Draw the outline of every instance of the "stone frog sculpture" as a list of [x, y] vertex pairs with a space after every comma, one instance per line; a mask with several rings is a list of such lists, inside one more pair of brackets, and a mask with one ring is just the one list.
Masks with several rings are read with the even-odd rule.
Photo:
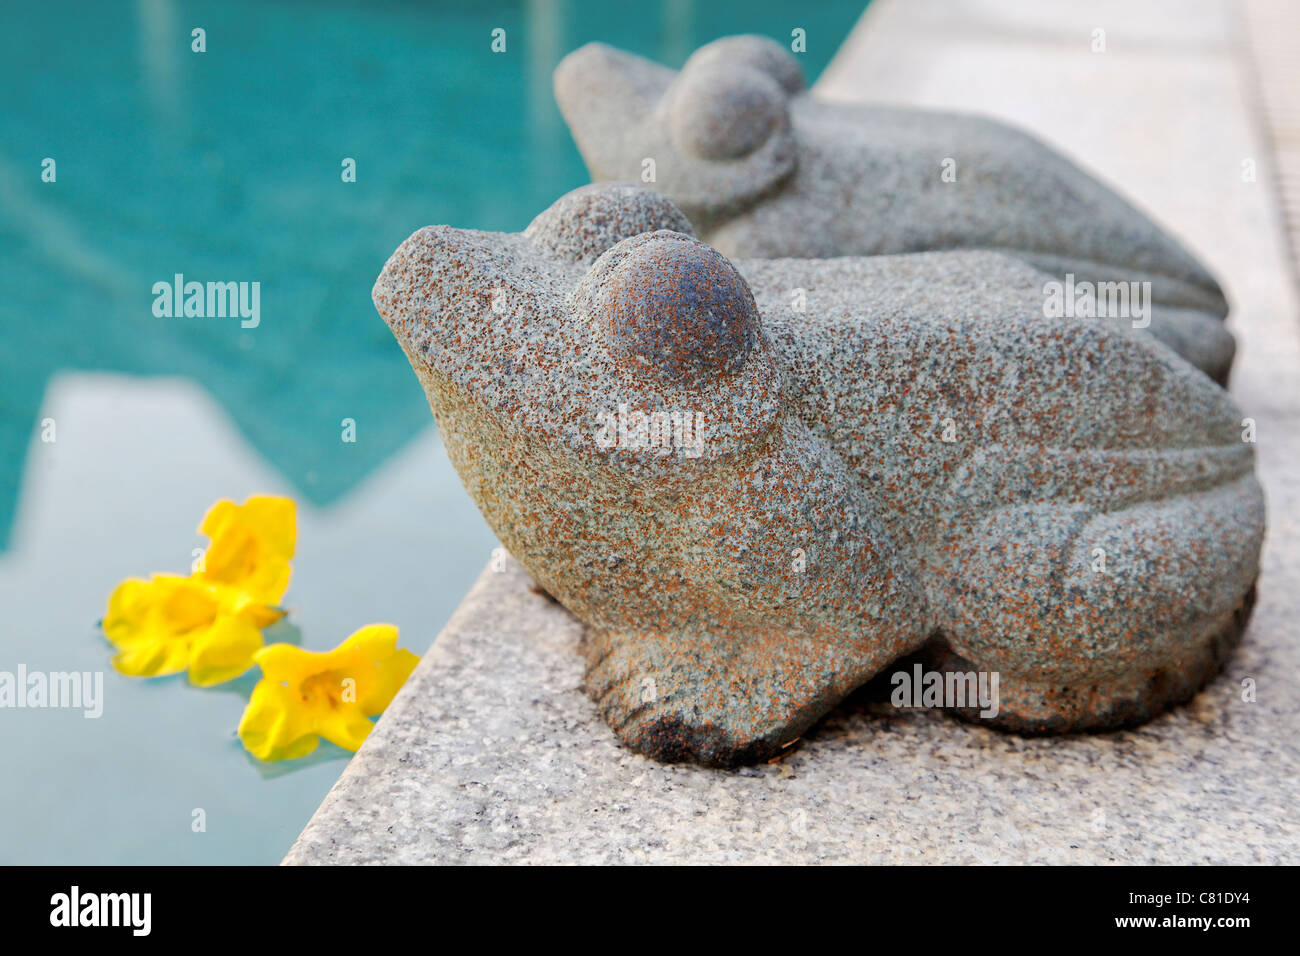
[[[662, 759], [733, 765], [777, 755], [842, 698], [905, 654], [929, 646], [949, 671], [997, 673], [1000, 697], [991, 725], [1020, 732], [1064, 732], [1129, 726], [1189, 697], [1221, 666], [1251, 607], [1265, 512], [1239, 410], [1223, 390], [1154, 339], [1099, 322], [1042, 316], [1042, 274], [1018, 258], [981, 250], [857, 258], [732, 261], [692, 236], [690, 223], [666, 196], [631, 186], [595, 184], [562, 197], [519, 235], [427, 226], [405, 240], [382, 269], [372, 296], [426, 391], [450, 458], [494, 531], [534, 578], [586, 624], [586, 687], [613, 729], [632, 749]], [[946, 701], [963, 717], [982, 719], [959, 699]]]
[[729, 258], [823, 258], [971, 248], [1003, 250], [1049, 273], [1057, 284], [1044, 305], [1082, 317], [1095, 314], [1145, 329], [1222, 384], [1226, 381], [1236, 346], [1222, 323], [1229, 308], [1217, 283], [1185, 249], [1126, 201], [1038, 140], [1001, 122], [970, 115], [822, 101], [806, 92], [796, 58], [771, 39], [737, 35], [699, 48], [679, 72], [601, 44], [588, 44], [567, 56], [554, 71], [555, 96], [594, 181], [642, 181], [653, 172], [653, 186], [673, 198], [707, 242]]

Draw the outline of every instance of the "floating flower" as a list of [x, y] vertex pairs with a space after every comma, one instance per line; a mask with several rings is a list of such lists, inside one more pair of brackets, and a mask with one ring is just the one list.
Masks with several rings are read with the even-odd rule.
[[294, 555], [296, 534], [295, 504], [290, 498], [269, 496], [251, 496], [242, 506], [223, 499], [212, 505], [198, 529], [213, 540], [203, 555], [202, 566], [195, 576], [209, 582], [233, 587], [243, 592], [250, 600], [270, 605], [278, 603], [287, 589], [290, 575], [289, 561]]
[[199, 529], [213, 540], [192, 577], [157, 573], [149, 579], [127, 579], [112, 592], [102, 626], [106, 637], [118, 650], [112, 666], [127, 676], [152, 677], [188, 671], [190, 681], [204, 687], [233, 679], [252, 667], [255, 653], [263, 647], [262, 630], [285, 615], [276, 605], [287, 589], [295, 536], [295, 506], [291, 499], [254, 496], [241, 506], [222, 499], [209, 510]]
[[159, 574], [148, 580], [128, 579], [114, 589], [102, 627], [107, 638], [119, 651], [111, 664], [126, 676], [153, 677], [188, 671], [190, 680], [198, 686], [209, 686], [236, 678], [252, 666], [256, 652], [264, 646], [260, 631], [283, 616], [283, 611], [247, 601], [238, 591], [182, 576]]
[[255, 653], [264, 676], [254, 689], [237, 731], [245, 747], [258, 758], [268, 761], [298, 758], [314, 751], [322, 737], [346, 749], [356, 752], [374, 724], [367, 717], [383, 712], [420, 659], [408, 650], [397, 649], [398, 630], [392, 625], [376, 624], [361, 628], [331, 652], [312, 652], [287, 644], [273, 644]]

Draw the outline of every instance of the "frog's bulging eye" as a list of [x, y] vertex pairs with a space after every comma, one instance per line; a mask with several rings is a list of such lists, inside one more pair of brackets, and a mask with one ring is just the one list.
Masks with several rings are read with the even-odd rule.
[[754, 347], [759, 327], [759, 314], [747, 284], [727, 259], [706, 244], [676, 233], [662, 231], [625, 240], [609, 251], [592, 271], [587, 315], [601, 327], [613, 357], [628, 370], [668, 382], [697, 385], [738, 372]]
[[690, 222], [671, 199], [655, 191], [627, 183], [593, 183], [567, 193], [534, 219], [523, 233], [535, 242], [545, 246], [565, 262], [591, 261], [623, 239], [658, 230], [671, 230], [689, 235], [693, 234]]
[[667, 95], [665, 103], [669, 132], [676, 146], [686, 154], [710, 160], [736, 159], [754, 153], [777, 132], [788, 128], [786, 94], [778, 82], [766, 74], [750, 68], [734, 69], [717, 62], [683, 72]]
[[801, 93], [805, 86], [802, 71], [794, 55], [784, 46], [769, 38], [757, 35], [741, 35], [721, 38], [702, 47], [692, 54], [684, 66], [682, 71], [689, 73], [716, 66], [732, 71], [751, 69], [765, 74], [775, 80], [787, 94], [792, 96]]

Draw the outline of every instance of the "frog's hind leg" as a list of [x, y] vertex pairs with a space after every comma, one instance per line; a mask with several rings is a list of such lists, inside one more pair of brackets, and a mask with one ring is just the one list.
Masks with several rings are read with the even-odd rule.
[[884, 663], [867, 661], [841, 643], [796, 638], [788, 635], [707, 637], [696, 635], [589, 631], [586, 638], [586, 690], [614, 731], [634, 751], [665, 761], [693, 761], [714, 766], [736, 766], [770, 758], [789, 748], [806, 729], [857, 686], [865, 682]]
[[1189, 362], [1206, 373], [1218, 384], [1226, 388], [1236, 349], [1235, 338], [1225, 327], [1220, 317], [1197, 309], [1155, 305], [1152, 309], [1150, 325], [1147, 331], [1155, 338], [1171, 348]]
[[1211, 487], [1105, 511], [1091, 504], [1041, 501], [987, 510], [957, 536], [948, 538], [931, 569], [931, 596], [948, 649], [941, 664], [947, 671], [998, 673], [997, 716], [979, 718], [980, 707], [956, 707], [958, 714], [1013, 731], [1047, 733], [1113, 729], [1139, 723], [1192, 696], [1220, 669], [1244, 627], [1252, 603], [1263, 524], [1262, 493], [1252, 474]]

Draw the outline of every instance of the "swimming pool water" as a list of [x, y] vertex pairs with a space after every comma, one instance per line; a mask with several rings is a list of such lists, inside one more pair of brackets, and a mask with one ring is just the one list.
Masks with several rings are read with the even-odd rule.
[[[103, 715], [92, 720], [73, 710], [0, 710], [0, 863], [277, 862], [350, 756], [330, 745], [294, 764], [262, 766], [245, 755], [233, 733], [253, 678], [204, 692], [176, 677], [143, 682], [117, 676], [96, 626], [113, 585], [128, 576], [187, 571], [200, 515], [217, 498], [281, 492], [299, 501], [299, 550], [287, 599], [294, 627], [269, 636], [322, 650], [374, 620], [398, 624], [403, 645], [423, 654], [496, 545], [440, 449], [419, 384], [368, 298], [375, 275], [400, 240], [429, 222], [513, 232], [587, 176], [550, 96], [550, 72], [565, 52], [596, 39], [673, 64], [715, 36], [754, 31], [787, 41], [794, 27], [807, 31], [805, 70], [814, 79], [861, 12], [862, 3], [814, 2], [517, 3], [69, 2], [8, 6], [0, 21], [0, 272], [0, 670], [104, 671]], [[260, 283], [260, 324], [245, 329], [238, 318], [156, 318], [152, 288], [179, 273], [188, 280]], [[506, 30], [506, 53], [490, 51], [494, 28]], [[191, 51], [193, 28], [205, 30], [206, 52]], [[355, 421], [356, 442], [341, 441], [343, 419]], [[355, 160], [356, 182], [342, 182], [342, 162]], [[55, 181], [41, 181], [46, 158], [55, 160]]]

